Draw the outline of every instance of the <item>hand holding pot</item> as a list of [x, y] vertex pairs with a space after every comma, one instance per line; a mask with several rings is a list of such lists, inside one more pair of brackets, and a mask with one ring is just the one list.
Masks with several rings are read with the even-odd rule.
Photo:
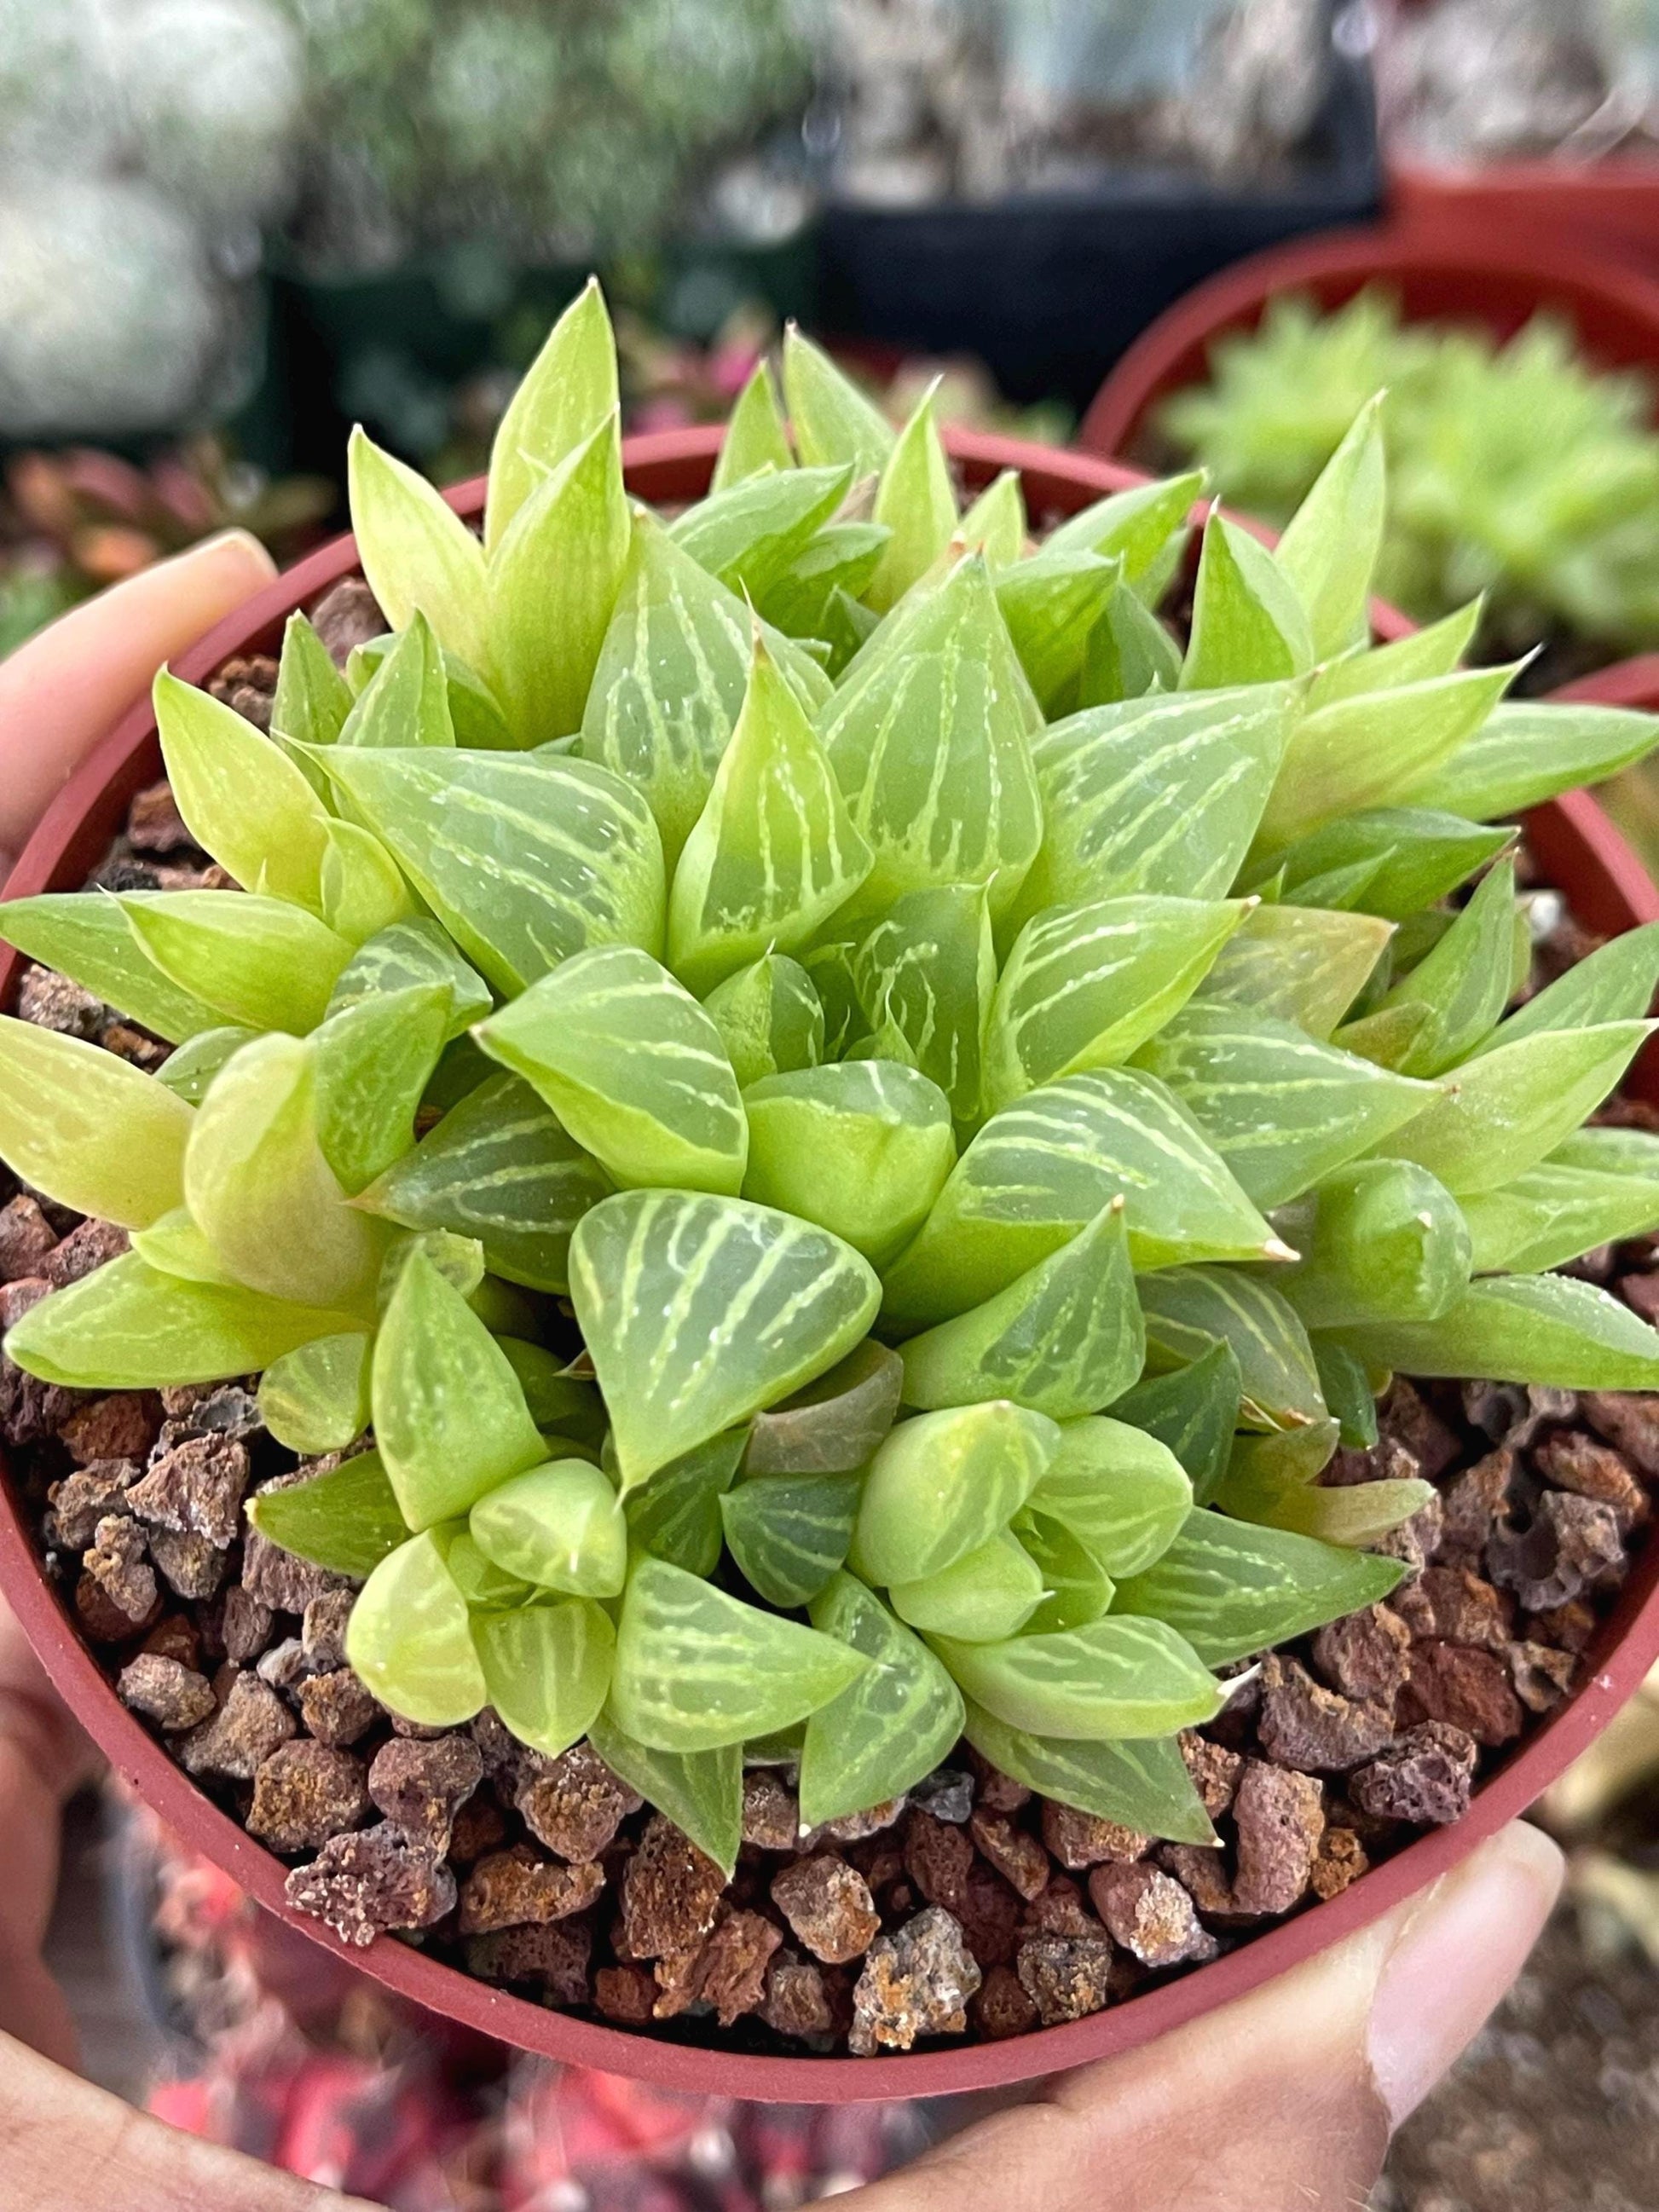
[[[4, 1878], [0, 1883], [0, 2202], [21, 2212], [340, 2212], [347, 2201], [152, 2122], [72, 2075], [76, 2039], [67, 2006], [40, 1958], [56, 1882], [61, 1804], [93, 1768], [93, 1752], [56, 1697], [9, 1611], [0, 1603], [0, 1828]], [[156, 667], [264, 585], [275, 570], [254, 539], [234, 532], [151, 569], [63, 618], [0, 665], [0, 878], [57, 788], [149, 682]]]

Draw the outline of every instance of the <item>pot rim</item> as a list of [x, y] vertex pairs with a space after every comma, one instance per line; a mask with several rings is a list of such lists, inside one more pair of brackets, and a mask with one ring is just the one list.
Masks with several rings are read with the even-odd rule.
[[1516, 325], [1511, 309], [1531, 293], [1530, 308], [1564, 309], [1577, 326], [1584, 353], [1607, 368], [1652, 367], [1659, 359], [1659, 281], [1597, 252], [1581, 238], [1540, 245], [1512, 231], [1497, 233], [1472, 216], [1439, 218], [1424, 210], [1394, 225], [1343, 228], [1285, 243], [1241, 260], [1186, 293], [1145, 330], [1109, 372], [1085, 416], [1076, 442], [1090, 453], [1131, 454], [1154, 403], [1204, 377], [1210, 345], [1224, 334], [1254, 327], [1273, 297], [1310, 289], [1326, 308], [1343, 304], [1370, 283], [1401, 284], [1415, 276], [1462, 290], [1463, 304], [1407, 320], [1435, 320], [1450, 313], [1508, 331]]
[[[33, 1537], [9, 1482], [0, 1479], [0, 1586], [58, 1689], [120, 1776], [178, 1835], [283, 1922], [407, 2000], [482, 2033], [556, 2061], [630, 2076], [672, 2091], [770, 2101], [839, 2105], [1001, 2088], [1125, 2052], [1250, 1990], [1365, 1926], [1459, 1863], [1481, 1841], [1523, 1810], [1605, 1727], [1659, 1656], [1659, 1541], [1644, 1547], [1590, 1650], [1582, 1686], [1480, 1784], [1461, 1820], [1421, 1836], [1328, 1902], [1310, 1905], [1212, 1963], [1083, 2020], [1005, 2040], [882, 2057], [756, 2055], [599, 2024], [516, 1996], [390, 1936], [359, 1950], [285, 1903], [286, 1865], [252, 1838], [189, 1778], [120, 1699], [40, 1564]], [[58, 792], [4, 887], [9, 898], [50, 888], [76, 888], [113, 833], [133, 793], [160, 773], [153, 715], [147, 699], [134, 706]], [[1573, 896], [1595, 909], [1587, 918], [1608, 933], [1659, 917], [1659, 893], [1593, 799], [1577, 792], [1535, 813], [1531, 830], [1548, 867], [1579, 878]], [[946, 444], [971, 483], [1018, 467], [1033, 507], [1073, 508], [1145, 479], [1120, 464], [994, 436], [948, 433]], [[346, 535], [310, 554], [178, 659], [178, 673], [198, 683], [234, 653], [264, 648], [291, 611], [356, 568], [355, 543]], [[722, 433], [703, 428], [631, 438], [623, 448], [631, 488], [661, 501], [693, 496], [702, 488]], [[446, 495], [469, 518], [482, 507], [482, 477]], [[0, 949], [0, 1002], [13, 988], [21, 957]], [[1393, 635], [1410, 626], [1389, 612]]]

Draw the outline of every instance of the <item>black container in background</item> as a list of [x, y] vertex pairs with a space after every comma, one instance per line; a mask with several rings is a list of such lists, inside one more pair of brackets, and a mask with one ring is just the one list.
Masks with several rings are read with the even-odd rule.
[[1380, 210], [1383, 189], [1369, 64], [1333, 48], [1329, 85], [1316, 122], [1285, 183], [1251, 191], [1231, 189], [1186, 173], [1125, 171], [1079, 191], [1013, 196], [1000, 203], [890, 209], [830, 201], [820, 218], [818, 289], [822, 325], [831, 338], [939, 355], [978, 355], [1009, 398], [1023, 403], [1060, 397], [1081, 413], [1117, 357], [1163, 310], [1195, 284], [1236, 260], [1299, 234], [1370, 219]]

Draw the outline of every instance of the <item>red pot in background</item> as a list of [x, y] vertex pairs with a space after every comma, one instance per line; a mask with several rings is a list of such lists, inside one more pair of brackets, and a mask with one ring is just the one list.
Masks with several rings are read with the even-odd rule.
[[[1659, 1656], [1659, 1543], [1647, 1545], [1590, 1651], [1579, 1691], [1482, 1783], [1464, 1820], [1420, 1838], [1344, 1892], [1191, 1974], [1076, 2023], [999, 2042], [881, 2059], [757, 2057], [638, 2034], [562, 2014], [481, 1983], [404, 1943], [383, 1937], [366, 1951], [351, 1950], [283, 1900], [284, 1867], [198, 1789], [118, 1698], [40, 1567], [25, 1509], [0, 1463], [0, 1583], [60, 1692], [125, 1780], [183, 1840], [291, 1927], [401, 1996], [465, 2027], [552, 2059], [646, 2080], [672, 2090], [761, 2100], [834, 2103], [940, 2095], [1007, 2086], [1124, 2051], [1244, 1993], [1375, 1919], [1462, 1860], [1478, 1843], [1528, 1807], [1601, 1729]], [[6, 886], [10, 896], [80, 886], [121, 825], [131, 796], [161, 771], [153, 718], [146, 703], [128, 714], [59, 793]], [[1593, 800], [1577, 793], [1534, 815], [1529, 834], [1543, 866], [1593, 927], [1611, 933], [1659, 916], [1659, 895]], [[1034, 520], [1064, 515], [1139, 479], [1113, 463], [990, 436], [948, 434], [949, 447], [967, 483], [977, 488], [1006, 467], [1021, 469]], [[179, 659], [179, 675], [200, 682], [232, 653], [276, 649], [286, 615], [356, 568], [353, 541], [344, 537], [301, 562]], [[631, 440], [623, 449], [631, 491], [653, 501], [687, 501], [705, 489], [722, 432], [700, 428]], [[469, 518], [482, 510], [481, 480], [453, 491], [451, 503]], [[0, 1003], [14, 994], [20, 961], [0, 956]]]
[[1557, 247], [1580, 246], [1649, 275], [1659, 274], [1659, 159], [1614, 155], [1593, 163], [1566, 159], [1509, 161], [1469, 167], [1391, 159], [1387, 167], [1390, 215], [1421, 236], [1479, 235], [1486, 240], [1542, 241]]
[[1584, 356], [1597, 368], [1659, 370], [1659, 283], [1565, 243], [1534, 244], [1449, 226], [1440, 231], [1405, 227], [1334, 232], [1255, 255], [1194, 289], [1149, 326], [1118, 362], [1086, 413], [1076, 442], [1089, 453], [1148, 459], [1152, 416], [1161, 398], [1206, 378], [1211, 346], [1223, 335], [1255, 329], [1271, 300], [1285, 294], [1306, 294], [1326, 309], [1336, 308], [1373, 283], [1396, 295], [1409, 321], [1444, 320], [1482, 325], [1501, 340], [1513, 335], [1540, 308], [1559, 313], [1575, 326]]

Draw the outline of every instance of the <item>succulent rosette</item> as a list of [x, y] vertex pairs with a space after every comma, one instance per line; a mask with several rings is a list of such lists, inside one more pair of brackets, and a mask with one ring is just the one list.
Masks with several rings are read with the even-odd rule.
[[606, 310], [592, 287], [559, 322], [501, 424], [480, 539], [424, 481], [359, 435], [350, 478], [362, 568], [394, 630], [337, 669], [301, 614], [288, 624], [270, 736], [165, 673], [155, 695], [168, 778], [189, 830], [241, 889], [18, 900], [3, 933], [176, 1048], [153, 1076], [76, 1037], [0, 1024], [0, 1152], [31, 1187], [131, 1231], [131, 1250], [27, 1312], [5, 1349], [50, 1382], [119, 1390], [258, 1375], [262, 1419], [301, 1464], [249, 1501], [266, 1539], [360, 1582], [347, 1651], [375, 1698], [411, 1723], [459, 1725], [489, 1705], [521, 1742], [555, 1755], [582, 1739], [728, 1871], [737, 1858], [744, 1760], [797, 1760], [808, 1826], [885, 1803], [968, 1742], [1045, 1796], [1174, 1840], [1212, 1835], [1176, 1741], [1229, 1695], [1218, 1670], [1386, 1595], [1403, 1569], [1373, 1546], [1425, 1502], [1420, 1481], [1321, 1482], [1337, 1445], [1367, 1443], [1388, 1371], [1608, 1389], [1659, 1388], [1659, 1337], [1600, 1289], [1550, 1269], [1659, 1224], [1659, 1139], [1584, 1127], [1650, 1032], [1659, 927], [1620, 938], [1510, 1012], [1529, 959], [1507, 818], [1647, 752], [1659, 723], [1615, 710], [1505, 703], [1511, 669], [1461, 668], [1473, 612], [1374, 650], [1365, 615], [1385, 497], [1376, 407], [1364, 410], [1273, 551], [1218, 512], [1205, 522], [1185, 647], [1156, 611], [1186, 552], [1195, 476], [1115, 494], [1035, 541], [1013, 474], [962, 508], [928, 400], [897, 433], [800, 337], [742, 393], [707, 498], [670, 517], [628, 498]]

